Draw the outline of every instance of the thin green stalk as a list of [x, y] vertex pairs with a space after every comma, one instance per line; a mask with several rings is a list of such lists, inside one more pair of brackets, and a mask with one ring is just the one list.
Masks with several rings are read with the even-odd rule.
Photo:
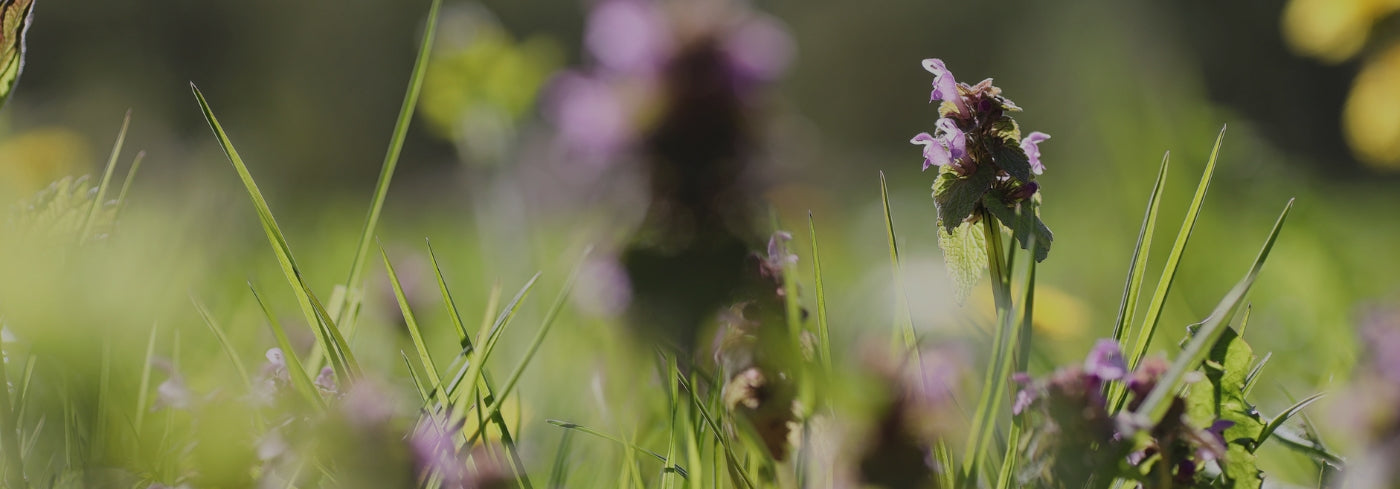
[[964, 462], [963, 473], [966, 484], [975, 485], [978, 471], [983, 468], [991, 445], [1010, 373], [1013, 357], [1013, 345], [1017, 345], [1018, 325], [1014, 319], [1010, 297], [1009, 274], [1001, 260], [1003, 253], [1000, 226], [991, 217], [984, 217], [982, 222], [986, 236], [987, 253], [999, 327], [995, 335], [993, 355], [983, 383], [983, 390], [971, 425], [974, 432], [969, 436]]
[[129, 108], [124, 118], [119, 134], [111, 152], [96, 194], [90, 206], [88, 214], [84, 220], [79, 237], [80, 243], [85, 242], [104, 203], [105, 196], [124, 143], [132, 112]]
[[812, 214], [809, 210], [808, 214], [810, 242], [811, 241], [813, 269], [815, 284], [817, 324], [818, 353], [822, 366], [828, 375], [832, 370], [832, 362], [826, 300], [818, 242]]
[[336, 322], [345, 326], [347, 336], [353, 336], [355, 328], [354, 311], [358, 311], [357, 303], [360, 294], [352, 293], [359, 288], [370, 247], [407, 134], [423, 83], [432, 49], [442, 0], [432, 0], [412, 72], [375, 187], [373, 196], [358, 243], [348, 278], [345, 283], [347, 294], [345, 304], [336, 314]]
[[0, 431], [0, 447], [3, 451], [6, 487], [17, 488], [24, 488], [28, 485], [23, 473], [23, 462], [21, 458], [19, 439], [18, 420], [14, 417], [15, 410], [12, 404], [9, 388], [10, 383], [6, 365], [0, 361]]

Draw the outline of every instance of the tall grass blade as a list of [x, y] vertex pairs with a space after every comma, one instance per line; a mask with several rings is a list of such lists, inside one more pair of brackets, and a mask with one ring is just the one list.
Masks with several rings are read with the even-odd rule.
[[314, 328], [319, 346], [330, 354], [339, 375], [343, 378], [354, 378], [358, 376], [358, 367], [350, 353], [348, 346], [330, 318], [305, 282], [282, 232], [278, 226], [267, 203], [243, 161], [237, 152], [228, 136], [214, 115], [207, 101], [199, 89], [191, 82], [191, 88], [205, 118], [226, 156], [233, 165], [249, 195], [264, 231], [276, 255], [280, 268], [293, 291], [307, 323]]
[[[569, 275], [554, 302], [546, 314], [539, 329], [515, 368], [508, 377], [497, 394], [497, 398], [487, 407], [486, 412], [488, 417], [496, 415], [504, 402], [513, 391], [516, 385], [551, 329], [556, 319], [562, 310], [577, 279], [580, 271], [587, 258], [592, 253], [589, 247], [584, 253]], [[478, 434], [473, 434], [470, 438], [475, 439]], [[481, 366], [480, 361], [476, 365]]]
[[1278, 218], [1264, 245], [1246, 276], [1233, 288], [1217, 306], [1186, 346], [1168, 371], [1162, 375], [1134, 414], [1149, 425], [1155, 425], [1165, 414], [1171, 399], [1181, 387], [1187, 372], [1193, 371], [1208, 355], [1211, 348], [1223, 333], [1255, 281], [1280, 232], [1293, 203], [1291, 199]]
[[239, 356], [233, 347], [226, 334], [204, 305], [191, 294], [190, 299], [196, 310], [206, 325], [211, 331], [234, 366], [245, 386], [251, 389], [253, 385], [251, 378]]
[[125, 206], [130, 188], [138, 171], [146, 156], [145, 150], [138, 152], [133, 161], [123, 181], [122, 186], [115, 201], [115, 211], [114, 220]]
[[[483, 376], [484, 367], [505, 327], [510, 324], [521, 304], [533, 288], [540, 276], [538, 271], [522, 288], [500, 314], [490, 328], [482, 328], [478, 333], [478, 340], [468, 356], [468, 361], [448, 385], [446, 391], [446, 398], [457, 399], [466, 404], [476, 397], [477, 380]], [[461, 383], [469, 379], [468, 390], [459, 390]]]
[[136, 404], [134, 425], [135, 424], [137, 433], [141, 433], [145, 414], [149, 401], [149, 397], [150, 383], [153, 363], [155, 344], [158, 329], [158, 325], [153, 325], [148, 336], [148, 341], [143, 360], [143, 364]]
[[399, 279], [388, 256], [381, 243], [381, 252], [388, 277], [403, 319], [426, 375], [426, 378], [431, 386], [437, 386], [441, 384], [441, 378], [423, 339], [419, 326], [409, 304]]
[[1128, 276], [1112, 334], [1114, 340], [1123, 344], [1128, 327], [1136, 315], [1136, 308], [1141, 294], [1141, 290], [1149, 257], [1149, 252], [1155, 231], [1157, 218], [1160, 207], [1162, 192], [1165, 185], [1165, 178], [1169, 165], [1170, 151], [1164, 155], [1152, 190], [1134, 250]]
[[1222, 143], [1225, 130], [1223, 126], [1218, 135], [1199, 184], [1167, 260], [1164, 270], [1160, 278], [1138, 334], [1136, 343], [1128, 358], [1130, 370], [1134, 370], [1145, 356], [1153, 338], [1182, 256], [1193, 230], [1212, 180], [1218, 159], [1218, 153]]
[[635, 451], [646, 454], [660, 461], [666, 469], [673, 470], [682, 477], [688, 477], [688, 472], [684, 467], [674, 464], [665, 456], [661, 454], [616, 437], [579, 424], [553, 419], [549, 419], [545, 421], [552, 425], [566, 429], [580, 432], [612, 442]]
[[446, 283], [439, 263], [430, 241], [425, 239], [431, 263], [433, 267], [436, 281], [443, 299], [443, 302], [448, 311], [448, 315], [458, 335], [460, 347], [469, 348], [471, 345], [469, 335], [466, 330], [462, 319], [458, 309]]
[[1296, 403], [1274, 418], [1264, 427], [1256, 439], [1254, 447], [1256, 449], [1271, 437], [1287, 420], [1300, 413], [1309, 405], [1323, 397], [1324, 393], [1317, 393]]
[[1001, 260], [1003, 253], [1000, 226], [995, 219], [982, 219], [986, 238], [987, 254], [999, 326], [995, 334], [993, 353], [983, 381], [983, 387], [971, 425], [973, 431], [968, 438], [964, 455], [963, 474], [966, 485], [976, 485], [978, 471], [986, 468], [984, 464], [990, 450], [1006, 389], [1015, 357], [1014, 346], [1018, 344], [1020, 328], [1013, 313], [1010, 298], [1009, 274]]
[[102, 208], [107, 191], [124, 143], [131, 118], [132, 111], [128, 108], [116, 141], [111, 152], [95, 197], [92, 201], [87, 215], [83, 222], [82, 230], [79, 236], [80, 242], [85, 241], [91, 232], [98, 215]]
[[423, 83], [438, 22], [441, 0], [432, 0], [408, 85], [381, 168], [350, 271], [346, 281], [347, 299], [343, 306], [336, 312], [336, 323], [345, 325], [347, 335], [353, 335], [360, 294], [354, 293], [360, 286], [371, 243], [407, 134]]
[[812, 251], [813, 270], [815, 283], [817, 327], [818, 350], [819, 358], [824, 369], [829, 374], [832, 369], [832, 363], [826, 299], [818, 241], [813, 217], [810, 211], [808, 213], [809, 233]]
[[891, 261], [895, 299], [896, 303], [894, 313], [896, 330], [902, 335], [902, 340], [905, 350], [917, 358], [918, 354], [917, 341], [912, 322], [912, 317], [908, 304], [891, 210], [885, 175], [880, 171], [880, 182], [881, 196], [887, 234], [887, 240]]
[[325, 404], [303, 366], [283, 328], [271, 310], [261, 298], [255, 286], [249, 282], [250, 291], [262, 310], [271, 328], [283, 357], [288, 375], [295, 390], [299, 393], [313, 406], [319, 409], [324, 409]]

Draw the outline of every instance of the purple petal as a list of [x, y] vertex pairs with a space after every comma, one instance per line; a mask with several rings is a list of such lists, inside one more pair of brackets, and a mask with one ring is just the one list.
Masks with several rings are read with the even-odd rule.
[[732, 67], [737, 75], [744, 80], [764, 82], [775, 80], [785, 71], [793, 56], [794, 44], [786, 29], [775, 19], [764, 16], [756, 16], [744, 22], [729, 34], [724, 41], [724, 49]]
[[960, 113], [965, 114], [969, 112], [958, 89], [958, 85], [953, 75], [946, 67], [942, 60], [934, 58], [922, 60], [922, 67], [934, 75], [933, 88], [929, 102], [936, 100], [953, 102]]
[[1107, 339], [1099, 339], [1086, 359], [1084, 368], [1085, 372], [1097, 378], [1102, 381], [1117, 380], [1124, 378], [1127, 373], [1127, 367], [1118, 344], [1115, 340]]
[[561, 75], [552, 82], [546, 104], [546, 114], [557, 129], [562, 143], [571, 151], [581, 156], [608, 161], [614, 153], [624, 148], [632, 136], [627, 107], [614, 86], [601, 78], [574, 72], [569, 72]]
[[607, 69], [623, 73], [650, 73], [659, 68], [670, 48], [671, 39], [669, 30], [663, 15], [655, 5], [650, 2], [635, 0], [607, 0], [595, 6], [589, 17], [585, 39], [588, 51]]
[[1033, 173], [1037, 175], [1042, 174], [1044, 170], [1043, 164], [1040, 160], [1041, 153], [1038, 144], [1050, 138], [1048, 134], [1036, 131], [1030, 134], [1021, 140], [1021, 147], [1027, 156], [1029, 160]]
[[942, 166], [951, 163], [953, 160], [951, 153], [944, 142], [935, 138], [927, 133], [920, 133], [909, 141], [913, 144], [924, 146], [923, 153], [924, 161], [923, 170], [927, 170], [930, 166]]
[[1017, 392], [1016, 398], [1012, 407], [1014, 415], [1019, 415], [1032, 405], [1036, 399], [1036, 395], [1029, 389], [1023, 389]]
[[952, 160], [960, 159], [966, 156], [966, 136], [964, 132], [958, 128], [953, 120], [946, 118], [941, 118], [936, 122], [936, 127], [940, 133], [939, 137], [944, 143], [949, 150]]

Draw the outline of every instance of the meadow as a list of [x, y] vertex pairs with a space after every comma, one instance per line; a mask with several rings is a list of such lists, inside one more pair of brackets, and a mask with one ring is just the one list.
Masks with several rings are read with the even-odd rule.
[[[300, 178], [278, 178], [298, 157], [276, 156], [266, 128], [234, 103], [248, 87], [215, 77], [169, 92], [200, 120], [197, 148], [132, 143], [143, 124], [142, 107], [113, 115], [108, 156], [87, 168], [39, 165], [79, 146], [63, 134], [11, 129], [0, 141], [10, 208], [0, 233], [0, 380], [0, 482], [12, 488], [410, 488], [1185, 488], [1398, 487], [1400, 479], [1400, 310], [1392, 305], [1396, 266], [1388, 257], [1400, 237], [1392, 215], [1400, 195], [1390, 190], [1387, 112], [1349, 106], [1342, 117], [1355, 151], [1373, 173], [1347, 180], [1295, 162], [1261, 133], [1266, 123], [1196, 102], [1189, 90], [1170, 83], [1150, 100], [1111, 89], [1129, 70], [1107, 56], [1082, 71], [1092, 79], [1034, 84], [1024, 71], [982, 73], [970, 50], [880, 57], [902, 81], [861, 87], [923, 114], [879, 153], [837, 154], [780, 94], [787, 80], [812, 75], [800, 56], [823, 45], [747, 2], [607, 0], [587, 5], [576, 58], [548, 39], [512, 35], [482, 10], [432, 0], [422, 15], [413, 56], [372, 185], [342, 184], [352, 170], [309, 164]], [[35, 113], [44, 102], [25, 98], [26, 30], [43, 28], [45, 0], [0, 0], [0, 100], [11, 119]], [[461, 163], [453, 172], [403, 174], [426, 134]], [[1391, 94], [1368, 64], [1354, 88], [1383, 108]], [[1294, 11], [1321, 7], [1299, 0], [1284, 18], [1286, 32], [1310, 32]], [[306, 113], [263, 113], [268, 128]], [[198, 173], [169, 170], [173, 152]], [[320, 113], [307, 126], [333, 125], [336, 114]], [[830, 158], [850, 160], [838, 168], [812, 163]]]

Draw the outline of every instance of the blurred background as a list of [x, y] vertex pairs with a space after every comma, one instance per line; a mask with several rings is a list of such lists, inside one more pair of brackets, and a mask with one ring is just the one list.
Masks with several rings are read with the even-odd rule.
[[[763, 89], [759, 194], [807, 261], [806, 214], [811, 210], [821, 242], [834, 336], [847, 340], [888, 334], [893, 301], [878, 181], [887, 176], [916, 328], [931, 337], [961, 337], [990, 314], [985, 291], [960, 307], [942, 270], [928, 175], [909, 137], [932, 129], [938, 113], [924, 99], [931, 76], [918, 66], [921, 58], [941, 57], [963, 83], [990, 77], [1022, 108], [1021, 127], [1052, 134], [1043, 150], [1042, 215], [1056, 237], [1050, 257], [1039, 269], [1038, 327], [1046, 343], [1035, 366], [1042, 371], [1082, 357], [1094, 338], [1109, 336], [1147, 196], [1163, 153], [1172, 152], [1161, 229], [1176, 229], [1220, 127], [1228, 125], [1218, 172], [1174, 286], [1157, 346], [1166, 352], [1243, 275], [1285, 202], [1298, 200], [1255, 292], [1248, 341], [1274, 356], [1258, 395], [1270, 413], [1289, 405], [1284, 394], [1325, 390], [1346, 377], [1355, 359], [1358, 310], [1400, 294], [1400, 191], [1400, 2], [1375, 0], [984, 2], [757, 1], [752, 8], [773, 16], [791, 40], [784, 75]], [[200, 85], [261, 185], [312, 282], [324, 291], [343, 279], [409, 74], [428, 1], [394, 0], [40, 2], [35, 9], [25, 73], [0, 118], [0, 158], [6, 195], [18, 200], [64, 175], [99, 172], [127, 108], [134, 111], [126, 155], [145, 149], [148, 158], [131, 191], [132, 220], [160, 245], [136, 246], [144, 296], [169, 312], [158, 314], [113, 298], [123, 315], [83, 319], [183, 330], [189, 361], [216, 371], [223, 360], [186, 299], [194, 293], [221, 315], [250, 359], [272, 345], [243, 285], [249, 279], [271, 286], [277, 309], [296, 316], [251, 207], [188, 91], [190, 80]], [[423, 323], [446, 339], [451, 333], [431, 297], [436, 292], [422, 239], [431, 238], [461, 301], [480, 307], [494, 282], [511, 292], [537, 269], [545, 272], [536, 318], [585, 243], [618, 243], [642, 220], [641, 184], [625, 173], [579, 171], [585, 163], [551, 147], [547, 94], [561, 72], [591, 63], [582, 44], [586, 3], [448, 0], [426, 83], [379, 233], [405, 280], [427, 293]], [[606, 352], [614, 298], [584, 280], [573, 325], [546, 344], [537, 372], [556, 371], [580, 345]], [[574, 379], [530, 379], [524, 393], [555, 392], [520, 416], [555, 417], [552, 406], [569, 404], [563, 392], [587, 390], [587, 368]], [[400, 342], [393, 302], [380, 301], [364, 316], [380, 337]], [[1152, 284], [1175, 234], [1161, 231], [1148, 272]], [[367, 346], [364, 356], [401, 369], [396, 349]], [[383, 270], [372, 256], [370, 282], [382, 288]]]

